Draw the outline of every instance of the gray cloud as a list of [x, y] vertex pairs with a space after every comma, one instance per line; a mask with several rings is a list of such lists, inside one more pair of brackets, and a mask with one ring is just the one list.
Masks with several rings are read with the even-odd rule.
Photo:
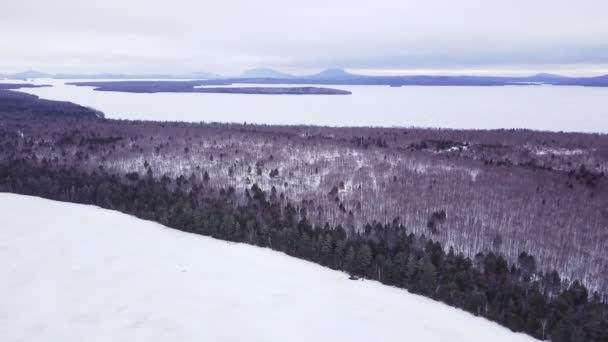
[[369, 69], [475, 67], [502, 65], [608, 65], [608, 24], [605, 19], [608, 3], [603, 0], [581, 0], [576, 2], [560, 0], [510, 1], [476, 0], [435, 0], [419, 1], [391, 0], [361, 1], [345, 0], [292, 2], [275, 0], [235, 0], [213, 1], [178, 0], [169, 1], [133, 0], [76, 1], [64, 0], [44, 1], [23, 0], [4, 3], [0, 12], [0, 44], [2, 51], [0, 70], [5, 72], [36, 68], [51, 72], [180, 72], [200, 70], [234, 73], [250, 67], [265, 66], [289, 69], [321, 68], [328, 66]]

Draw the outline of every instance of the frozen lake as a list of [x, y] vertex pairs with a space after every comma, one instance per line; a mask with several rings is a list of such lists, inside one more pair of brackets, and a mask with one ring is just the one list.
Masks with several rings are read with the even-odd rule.
[[143, 94], [93, 91], [91, 87], [80, 87], [65, 85], [71, 80], [48, 80], [40, 79], [33, 82], [39, 84], [52, 84], [53, 88], [24, 89], [23, 91], [48, 99], [70, 101], [104, 111], [107, 118], [138, 120], [209, 122], [243, 122], [263, 124], [297, 124], [343, 126], [382, 126], [462, 128], [488, 129], [499, 128], [521, 128], [556, 131], [599, 132], [608, 133], [608, 88], [595, 88], [572, 86], [547, 86], [462, 87], [420, 86], [390, 87], [386, 86], [334, 86], [339, 89], [350, 90], [354, 94], [347, 96], [324, 96], [217, 94], [187, 93], [167, 93]]

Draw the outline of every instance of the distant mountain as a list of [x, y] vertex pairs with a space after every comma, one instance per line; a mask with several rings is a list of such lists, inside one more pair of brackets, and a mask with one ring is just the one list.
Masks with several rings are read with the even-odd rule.
[[216, 74], [205, 72], [195, 72], [177, 75], [163, 74], [56, 74], [51, 76], [52, 78], [65, 79], [214, 79], [221, 78], [221, 76]]
[[176, 76], [181, 78], [200, 79], [218, 79], [224, 77], [222, 76], [214, 73], [206, 72], [193, 72], [189, 73], [183, 74]]
[[558, 75], [559, 74], [543, 73], [538, 73], [534, 75], [533, 74], [532, 78], [536, 78], [551, 79], [561, 79], [566, 78], [566, 76]]
[[118, 79], [135, 78], [144, 77], [142, 76], [133, 76], [121, 74], [113, 74], [106, 73], [102, 74], [57, 74], [51, 75], [48, 77], [59, 79]]
[[338, 69], [332, 68], [331, 69], [327, 69], [320, 72], [320, 73], [309, 76], [307, 78], [315, 79], [330, 80], [343, 80], [355, 78], [360, 77], [361, 76], [354, 75], [347, 72], [342, 69]]
[[290, 79], [294, 81], [300, 80], [325, 81], [332, 81], [347, 80], [355, 78], [360, 78], [361, 76], [351, 74], [341, 69], [332, 68], [324, 70], [316, 74], [300, 76], [296, 76], [274, 70], [267, 68], [257, 68], [246, 71], [237, 78], [246, 79], [264, 79], [269, 82], [281, 79]]
[[223, 78], [220, 75], [207, 72], [195, 72], [177, 75], [165, 74], [123, 74], [109, 73], [87, 74], [70, 74], [66, 73], [50, 74], [34, 71], [25, 71], [19, 73], [3, 75], [0, 75], [0, 78], [19, 79], [45, 78], [66, 79], [214, 79]]
[[603, 75], [605, 76], [587, 77], [571, 78], [567, 78], [555, 80], [552, 84], [559, 85], [577, 85], [593, 87], [608, 87], [608, 75]]
[[270, 78], [277, 79], [294, 78], [294, 76], [289, 74], [277, 71], [273, 69], [265, 68], [257, 68], [251, 69], [246, 71], [239, 76], [242, 78]]
[[528, 76], [441, 76], [419, 75], [397, 76], [382, 76], [356, 75], [337, 68], [326, 69], [316, 74], [296, 76], [267, 68], [256, 68], [244, 72], [241, 76], [227, 78], [217, 74], [206, 72], [196, 72], [181, 74], [113, 74], [109, 73], [93, 74], [49, 74], [31, 70], [13, 74], [0, 75], [0, 78], [17, 79], [50, 78], [61, 79], [97, 79], [120, 80], [138, 79], [143, 80], [181, 80], [185, 79], [205, 81], [207, 85], [214, 85], [235, 83], [256, 84], [286, 84], [365, 85], [374, 85], [403, 86], [409, 85], [430, 86], [490, 86], [513, 85], [548, 84], [557, 85], [575, 85], [597, 87], [608, 87], [608, 75], [593, 77], [571, 77], [547, 73], [539, 73]]
[[29, 71], [26, 71], [10, 75], [5, 75], [9, 78], [25, 79], [26, 78], [48, 78], [52, 76], [49, 74], [31, 70], [27, 70]]

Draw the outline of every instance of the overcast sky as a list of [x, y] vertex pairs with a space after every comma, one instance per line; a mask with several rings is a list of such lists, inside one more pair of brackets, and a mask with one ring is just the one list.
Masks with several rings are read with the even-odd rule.
[[0, 72], [16, 72], [29, 69], [51, 72], [176, 73], [196, 71], [209, 71], [231, 75], [255, 67], [272, 67], [284, 71], [300, 73], [330, 67], [377, 74], [412, 73], [498, 73], [547, 71], [574, 74], [608, 74], [608, 0], [365, 0], [311, 0], [299, 1], [277, 0], [176, 0], [166, 1], [138, 0], [2, 0], [0, 7]]

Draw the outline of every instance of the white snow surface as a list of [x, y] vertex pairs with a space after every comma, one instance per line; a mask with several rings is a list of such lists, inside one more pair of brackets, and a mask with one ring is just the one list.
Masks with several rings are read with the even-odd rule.
[[503, 342], [534, 341], [531, 337], [514, 333], [494, 323], [432, 300], [372, 281], [351, 281], [345, 273], [335, 271], [267, 249], [221, 241], [206, 237], [185, 233], [120, 213], [91, 206], [57, 202], [34, 197], [0, 193], [0, 341], [10, 342], [17, 341], [147, 341], [349, 341]]

